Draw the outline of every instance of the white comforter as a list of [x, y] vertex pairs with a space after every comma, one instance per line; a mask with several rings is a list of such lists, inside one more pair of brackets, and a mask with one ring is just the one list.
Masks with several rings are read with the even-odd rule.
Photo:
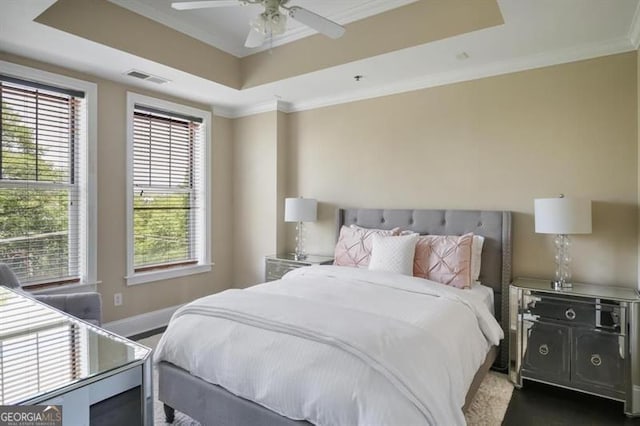
[[156, 350], [155, 361], [168, 361], [209, 382], [220, 385], [234, 394], [253, 401], [291, 419], [303, 419], [318, 425], [447, 425], [465, 424], [461, 408], [473, 376], [484, 360], [490, 345], [497, 345], [503, 336], [501, 328], [482, 301], [467, 292], [421, 279], [389, 273], [333, 266], [317, 266], [293, 270], [281, 280], [255, 286], [245, 290], [229, 290], [197, 300], [179, 309], [174, 315]]

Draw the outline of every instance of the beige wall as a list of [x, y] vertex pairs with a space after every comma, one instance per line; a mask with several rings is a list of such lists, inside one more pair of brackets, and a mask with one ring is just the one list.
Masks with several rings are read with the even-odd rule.
[[552, 236], [534, 234], [533, 198], [565, 195], [593, 199], [593, 235], [573, 237], [574, 278], [581, 281], [614, 285], [635, 286], [637, 282], [638, 216], [637, 58], [635, 52], [501, 76], [292, 114], [289, 118], [290, 192], [316, 198], [320, 201], [319, 223], [309, 225], [308, 252], [331, 253], [334, 245], [334, 210], [336, 206], [406, 208], [506, 209], [514, 211], [514, 275], [549, 277], [554, 270]]
[[289, 169], [288, 165], [289, 155], [288, 126], [288, 120], [289, 114], [278, 111], [277, 116], [277, 181], [276, 186], [277, 190], [276, 207], [276, 249], [275, 253], [285, 252], [287, 245], [287, 230], [291, 228], [292, 224], [283, 222], [280, 218], [284, 218], [284, 199], [289, 196], [295, 196], [298, 194], [289, 194]]
[[277, 205], [277, 122], [278, 112], [270, 112], [234, 120], [233, 127], [233, 208], [234, 215], [233, 226], [233, 277], [235, 286], [242, 287], [261, 282], [264, 275], [264, 255], [275, 253], [277, 249]]
[[288, 115], [279, 111], [275, 111], [237, 119], [233, 123], [233, 276], [235, 287], [244, 288], [264, 281], [264, 256], [284, 251], [286, 244], [286, 230], [290, 225], [283, 222], [284, 212], [284, 199], [287, 195], [288, 187], [288, 151], [287, 130]]
[[[231, 220], [231, 121], [223, 118], [215, 117], [212, 126], [212, 226], [213, 230], [212, 249], [214, 265], [212, 272], [188, 277], [131, 286], [125, 285], [126, 263], [126, 173], [126, 94], [128, 90], [204, 109], [211, 109], [206, 106], [126, 86], [92, 76], [56, 67], [14, 56], [0, 53], [0, 59], [96, 83], [98, 87], [98, 236], [97, 248], [98, 266], [97, 277], [102, 283], [97, 286], [103, 297], [103, 320], [107, 322], [184, 303], [194, 299], [229, 287], [231, 283], [231, 255], [228, 249], [231, 241], [231, 230], [228, 225]], [[123, 305], [118, 307], [113, 306], [113, 294], [119, 292], [123, 294]]]

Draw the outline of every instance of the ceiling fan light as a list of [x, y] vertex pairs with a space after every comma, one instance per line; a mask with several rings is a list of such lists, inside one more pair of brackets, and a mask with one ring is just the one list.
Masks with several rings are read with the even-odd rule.
[[272, 34], [283, 34], [286, 30], [287, 16], [278, 12], [271, 15], [270, 20], [271, 30]]
[[250, 27], [256, 31], [269, 36], [283, 34], [286, 30], [286, 26], [287, 16], [278, 12], [271, 13], [265, 12], [254, 18], [250, 23]]

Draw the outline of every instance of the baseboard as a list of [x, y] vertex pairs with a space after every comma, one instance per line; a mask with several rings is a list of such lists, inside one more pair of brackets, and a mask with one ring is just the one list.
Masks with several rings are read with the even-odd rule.
[[181, 305], [177, 305], [145, 313], [102, 324], [102, 327], [116, 334], [127, 337], [142, 334], [152, 330], [164, 327], [168, 324], [170, 319], [173, 314]]

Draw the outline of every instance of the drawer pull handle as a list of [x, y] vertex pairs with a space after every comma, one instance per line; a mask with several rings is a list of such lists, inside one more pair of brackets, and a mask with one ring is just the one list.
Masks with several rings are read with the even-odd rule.
[[540, 345], [539, 349], [539, 353], [544, 356], [545, 356], [549, 353], [549, 349], [547, 344], [542, 344], [544, 345]]
[[565, 311], [565, 317], [570, 320], [574, 320], [576, 317], [576, 313], [574, 309], [572, 308], [570, 308]]
[[597, 367], [601, 365], [602, 364], [602, 360], [600, 355], [598, 354], [592, 354], [590, 361], [591, 361], [592, 365], [596, 366]]

